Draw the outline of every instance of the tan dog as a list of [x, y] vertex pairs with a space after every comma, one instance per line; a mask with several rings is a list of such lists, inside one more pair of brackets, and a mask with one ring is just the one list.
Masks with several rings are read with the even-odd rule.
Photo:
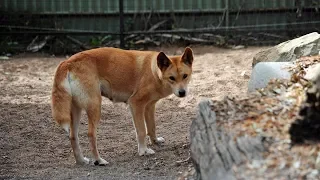
[[55, 73], [52, 94], [52, 114], [54, 119], [69, 133], [70, 127], [70, 139], [73, 151], [77, 164], [88, 164], [90, 160], [83, 156], [79, 145], [78, 128], [82, 109], [86, 111], [89, 120], [88, 127], [88, 135], [92, 152], [95, 159], [94, 165], [105, 165], [109, 162], [101, 158], [97, 149], [96, 131], [101, 115], [101, 106], [102, 96], [106, 97], [115, 102], [125, 102], [129, 104], [132, 115], [135, 128], [139, 155], [155, 154], [153, 150], [147, 147], [146, 136], [148, 135], [152, 143], [159, 143], [164, 142], [164, 138], [156, 136], [155, 127], [155, 105], [158, 100], [167, 96], [173, 93], [179, 97], [184, 97], [187, 93], [187, 86], [190, 80], [192, 72], [193, 54], [192, 50], [187, 47], [182, 56], [178, 56], [168, 57], [162, 52], [123, 50], [115, 48], [100, 48], [84, 51], [76, 54], [72, 56], [67, 60], [60, 63]]

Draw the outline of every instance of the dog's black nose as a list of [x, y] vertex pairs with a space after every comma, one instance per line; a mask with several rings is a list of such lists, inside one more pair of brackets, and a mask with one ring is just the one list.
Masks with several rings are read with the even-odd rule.
[[184, 89], [180, 89], [182, 90], [179, 90], [179, 95], [180, 97], [184, 97], [186, 95], [186, 91]]

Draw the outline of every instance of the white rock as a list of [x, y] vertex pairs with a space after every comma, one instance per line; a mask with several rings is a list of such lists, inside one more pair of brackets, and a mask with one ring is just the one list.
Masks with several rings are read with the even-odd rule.
[[303, 56], [316, 55], [319, 53], [320, 45], [320, 36], [317, 32], [313, 32], [313, 33], [308, 34], [295, 39], [284, 42], [273, 47], [267, 49], [258, 53], [254, 56], [252, 66], [255, 66], [257, 63], [262, 62], [286, 62], [293, 61]]
[[287, 67], [289, 67], [294, 64], [290, 62], [260, 62], [253, 68], [252, 73], [250, 79], [248, 83], [248, 92], [252, 92], [258, 89], [266, 87], [266, 86], [270, 80], [275, 78], [278, 79], [290, 79], [291, 75], [291, 73], [289, 72]]

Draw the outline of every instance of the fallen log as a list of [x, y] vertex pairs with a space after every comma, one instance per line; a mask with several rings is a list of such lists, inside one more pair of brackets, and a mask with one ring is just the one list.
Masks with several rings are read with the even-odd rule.
[[266, 87], [258, 90], [247, 97], [237, 98], [233, 98], [227, 97], [220, 101], [208, 100], [203, 101], [199, 104], [197, 117], [192, 123], [190, 130], [190, 153], [194, 168], [189, 170], [182, 175], [180, 179], [288, 179], [315, 179], [319, 178], [320, 161], [320, 153], [318, 153], [320, 138], [319, 139], [320, 97], [320, 56], [314, 56], [301, 58], [296, 61], [294, 66], [289, 69], [293, 76], [289, 79], [277, 79], [271, 80]]
[[[308, 143], [320, 143], [320, 138], [319, 134], [320, 130], [320, 103], [319, 105], [320, 99], [320, 64], [316, 64], [312, 69], [311, 67], [306, 75], [307, 79], [311, 81], [312, 83], [306, 91], [306, 100], [301, 107], [299, 113], [300, 117], [292, 124], [289, 130], [291, 140], [293, 145]], [[320, 61], [320, 56], [315, 56], [314, 60]]]
[[85, 44], [74, 38], [70, 36], [66, 36], [67, 39], [76, 44], [80, 46], [79, 47], [83, 50], [86, 50], [91, 49], [85, 45]]
[[197, 118], [193, 122], [190, 129], [191, 145], [191, 157], [196, 171], [195, 175], [195, 179], [209, 180], [214, 179], [225, 180], [236, 179], [232, 169], [233, 165], [238, 165], [246, 161], [246, 160], [261, 159], [261, 154], [265, 149], [263, 143], [262, 138], [245, 136], [239, 137], [234, 137], [231, 132], [217, 125], [216, 114], [212, 109], [213, 103], [211, 100], [206, 100], [201, 102], [200, 101]]

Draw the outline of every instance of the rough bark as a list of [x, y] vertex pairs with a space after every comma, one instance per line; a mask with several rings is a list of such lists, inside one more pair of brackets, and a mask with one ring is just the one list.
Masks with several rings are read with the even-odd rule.
[[307, 74], [306, 77], [312, 82], [311, 86], [307, 88], [306, 93], [306, 101], [301, 105], [299, 113], [300, 117], [293, 123], [291, 125], [289, 132], [292, 144], [292, 145], [299, 144], [314, 142], [320, 143], [320, 138], [319, 134], [320, 130], [320, 120], [319, 122], [320, 116], [320, 64], [316, 64]]
[[196, 170], [195, 179], [212, 180], [216, 179], [223, 180], [231, 180], [236, 179], [232, 171], [233, 165], [238, 165], [247, 160], [257, 159], [261, 159], [261, 152], [265, 150], [261, 137], [236, 137], [232, 136], [232, 133], [218, 126], [216, 120], [216, 115], [212, 108], [213, 104], [211, 100], [205, 100], [199, 103], [197, 118], [193, 122], [190, 129], [191, 141], [191, 157]]

